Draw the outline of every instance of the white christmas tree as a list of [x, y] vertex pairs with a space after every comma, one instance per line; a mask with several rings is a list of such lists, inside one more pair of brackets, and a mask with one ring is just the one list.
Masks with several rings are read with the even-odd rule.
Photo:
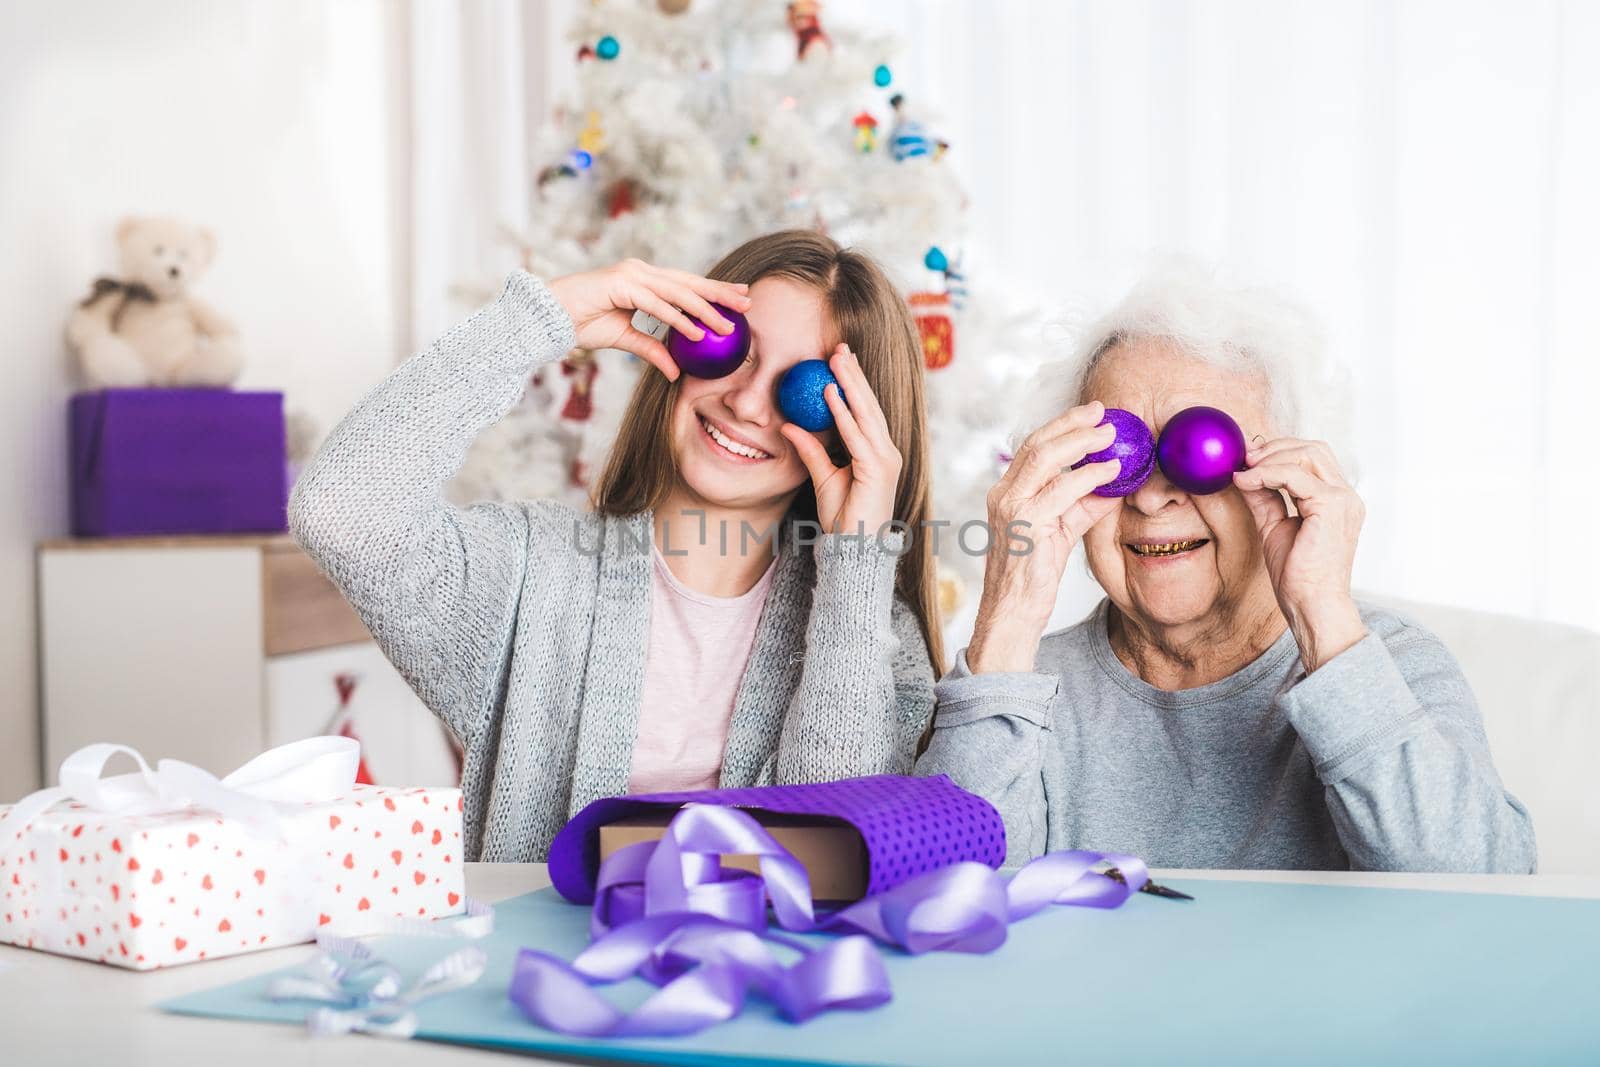
[[[900, 85], [893, 72], [898, 42], [868, 29], [829, 25], [821, 4], [805, 0], [597, 0], [581, 7], [570, 33], [578, 66], [575, 98], [561, 106], [543, 133], [530, 231], [511, 235], [525, 268], [547, 278], [632, 257], [700, 272], [747, 238], [780, 228], [813, 227], [877, 257], [906, 294], [925, 339], [935, 512], [953, 525], [940, 539], [941, 598], [947, 618], [958, 612], [982, 573], [982, 553], [958, 548], [955, 527], [981, 518], [1016, 416], [1015, 403], [1044, 353], [1036, 316], [999, 309], [980, 279], [968, 286], [959, 269], [965, 199], [942, 144], [918, 118], [914, 87]], [[581, 353], [536, 374], [521, 405], [476, 444], [454, 489], [462, 499], [564, 496], [582, 505], [643, 364], [620, 352]], [[984, 536], [973, 529], [965, 544], [980, 551]]]

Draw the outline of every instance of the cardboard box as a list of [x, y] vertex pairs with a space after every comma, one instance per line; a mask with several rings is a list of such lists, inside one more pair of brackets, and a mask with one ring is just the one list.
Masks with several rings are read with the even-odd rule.
[[[859, 900], [865, 895], [868, 871], [866, 850], [860, 833], [846, 822], [818, 817], [785, 815], [746, 809], [807, 871], [815, 901], [840, 902]], [[663, 811], [627, 818], [600, 827], [599, 842], [601, 860], [627, 845], [662, 839], [675, 811]], [[722, 858], [722, 867], [759, 872], [758, 857], [751, 855], [727, 855]]]

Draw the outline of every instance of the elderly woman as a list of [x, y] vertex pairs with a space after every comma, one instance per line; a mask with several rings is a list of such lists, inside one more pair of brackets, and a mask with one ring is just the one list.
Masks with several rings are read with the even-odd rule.
[[[995, 803], [1006, 821], [1010, 865], [1056, 849], [1079, 847], [1132, 852], [1159, 866], [1529, 872], [1536, 862], [1531, 820], [1497, 776], [1472, 692], [1448, 649], [1421, 626], [1351, 596], [1351, 569], [1365, 508], [1327, 444], [1301, 439], [1322, 368], [1316, 333], [1295, 309], [1257, 291], [1227, 289], [1194, 273], [1144, 283], [1093, 328], [1062, 375], [1057, 416], [1031, 433], [988, 498], [992, 530], [1026, 522], [1030, 544], [994, 537], [974, 638], [937, 689], [935, 729], [917, 773], [943, 773]], [[1117, 476], [1117, 461], [1072, 466], [1112, 442], [1113, 429], [1099, 424], [1107, 406], [1131, 410], [1158, 432], [1175, 413], [1198, 404], [1222, 409], [1237, 421], [1251, 447], [1232, 484], [1208, 496], [1185, 493], [1158, 470], [1135, 492], [1118, 500], [1091, 493]], [[1079, 543], [1106, 598], [1079, 624], [1045, 635], [1065, 565]]]

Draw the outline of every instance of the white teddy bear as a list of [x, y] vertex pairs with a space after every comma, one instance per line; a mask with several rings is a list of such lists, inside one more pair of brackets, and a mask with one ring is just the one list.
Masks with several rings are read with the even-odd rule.
[[91, 388], [126, 388], [152, 386], [229, 386], [243, 369], [236, 331], [231, 322], [189, 294], [189, 287], [211, 263], [216, 243], [210, 230], [171, 219], [146, 217], [122, 219], [115, 231], [121, 257], [122, 279], [100, 278], [69, 319], [66, 337], [79, 358], [84, 377]]

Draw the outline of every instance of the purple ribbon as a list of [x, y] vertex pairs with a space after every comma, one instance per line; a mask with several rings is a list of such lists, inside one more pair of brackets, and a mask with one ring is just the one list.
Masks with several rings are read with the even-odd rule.
[[[1005, 942], [1008, 925], [1054, 904], [1116, 908], [1149, 880], [1145, 863], [1132, 856], [1076, 850], [1045, 854], [1021, 869], [1009, 882], [983, 863], [961, 862], [939, 868], [820, 918], [814, 914], [807, 872], [751, 816], [736, 808], [690, 803], [673, 818], [662, 840], [626, 846], [601, 863], [591, 919], [591, 945], [570, 962], [527, 947], [519, 952], [508, 996], [529, 1019], [552, 1031], [586, 1038], [687, 1035], [737, 1016], [751, 990], [774, 1003], [788, 1020], [800, 1023], [826, 1010], [873, 1008], [891, 999], [889, 981], [874, 941], [914, 955], [932, 951], [988, 953]], [[633, 1012], [620, 1012], [593, 987], [637, 976], [661, 987]], [[768, 907], [778, 928], [794, 933], [827, 932], [843, 935], [818, 947], [768, 930]], [[758, 856], [760, 875], [721, 868], [719, 858], [727, 853]], [[1095, 870], [1100, 863], [1117, 867], [1120, 879]], [[790, 963], [773, 950], [786, 947]]]

